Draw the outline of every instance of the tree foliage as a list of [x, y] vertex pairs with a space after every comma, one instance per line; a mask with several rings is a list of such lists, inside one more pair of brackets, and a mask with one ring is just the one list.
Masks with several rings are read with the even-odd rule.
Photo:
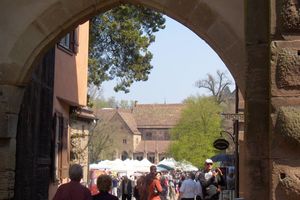
[[186, 160], [190, 162], [196, 166], [202, 167], [205, 159], [210, 157], [214, 155], [218, 152], [213, 146], [213, 141], [219, 137], [219, 133], [221, 129], [221, 119], [220, 114], [221, 110], [220, 106], [213, 98], [205, 97], [189, 97], [185, 102], [186, 106], [182, 113], [181, 118], [176, 126], [171, 130], [171, 134], [172, 142], [169, 149], [169, 154], [177, 160]]
[[230, 79], [228, 77], [225, 72], [220, 72], [222, 71], [217, 70], [217, 74], [218, 75], [214, 76], [210, 74], [207, 74], [207, 79], [198, 80], [195, 84], [197, 88], [204, 88], [208, 90], [210, 90], [209, 91], [219, 104], [222, 102], [224, 102], [226, 98], [230, 93], [229, 87], [232, 83]]
[[105, 149], [106, 149], [111, 145], [111, 141], [110, 132], [112, 132], [116, 129], [115, 128], [111, 123], [107, 122], [99, 122], [93, 131], [91, 131], [91, 134], [89, 140], [89, 159], [90, 163], [94, 163], [102, 159], [101, 156], [101, 155]]
[[117, 80], [117, 84], [114, 88], [115, 91], [120, 91], [129, 92], [129, 88], [134, 81], [146, 81], [153, 66], [150, 63], [153, 54], [148, 49], [149, 45], [155, 41], [154, 33], [165, 28], [165, 19], [162, 14], [141, 6], [125, 4], [97, 16], [91, 19], [90, 26], [89, 64], [89, 83], [99, 87], [103, 81], [115, 79]]

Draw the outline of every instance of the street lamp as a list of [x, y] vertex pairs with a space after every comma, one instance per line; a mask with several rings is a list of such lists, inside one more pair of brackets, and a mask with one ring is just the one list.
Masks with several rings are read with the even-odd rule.
[[220, 132], [220, 135], [223, 136], [222, 134], [224, 133], [228, 134], [234, 143], [235, 165], [235, 197], [239, 197], [239, 160], [238, 139], [239, 141], [238, 134], [238, 122], [236, 119], [234, 122], [234, 134], [231, 133], [227, 131], [224, 131], [224, 130]]
[[219, 150], [224, 150], [228, 148], [229, 144], [229, 143], [223, 136], [224, 133], [228, 134], [234, 143], [235, 151], [234, 149], [235, 159], [235, 197], [239, 197], [239, 161], [238, 142], [238, 128], [236, 124], [239, 123], [235, 121], [234, 124], [234, 134], [231, 133], [227, 131], [220, 131], [221, 138], [218, 139], [214, 141], [214, 147]]
[[235, 95], [235, 113], [230, 113], [229, 115], [230, 117], [233, 121], [233, 126], [234, 130], [233, 134], [227, 131], [220, 131], [221, 138], [217, 139], [213, 144], [216, 149], [223, 150], [227, 149], [229, 145], [229, 143], [225, 138], [224, 140], [223, 133], [224, 133], [228, 134], [232, 140], [234, 144], [235, 170], [235, 197], [238, 198], [239, 198], [239, 118], [244, 116], [241, 114], [239, 114], [239, 100], [238, 87], [236, 84]]
[[234, 147], [235, 167], [235, 197], [239, 197], [239, 153], [238, 148], [239, 144], [238, 131], [238, 121], [235, 121], [234, 124], [234, 134], [231, 133], [227, 131], [221, 131], [220, 134], [222, 137], [216, 140], [215, 139], [214, 146], [215, 148], [220, 150], [224, 150], [228, 148], [229, 144], [229, 142], [225, 139], [223, 137], [223, 132], [224, 133], [228, 134], [234, 143]]

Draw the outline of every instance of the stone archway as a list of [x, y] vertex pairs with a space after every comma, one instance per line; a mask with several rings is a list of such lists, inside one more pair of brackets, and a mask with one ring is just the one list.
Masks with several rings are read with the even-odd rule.
[[[230, 4], [224, 0], [214, 3], [210, 1], [194, 0], [187, 3], [181, 0], [173, 1], [172, 0], [162, 1], [149, 0], [143, 1], [132, 0], [122, 1], [117, 0], [105, 1], [90, 1], [80, 0], [75, 4], [68, 0], [48, 0], [41, 4], [34, 0], [30, 3], [22, 3], [27, 6], [24, 9], [23, 4], [2, 6], [14, 11], [15, 17], [11, 13], [10, 18], [6, 18], [8, 22], [15, 25], [4, 35], [8, 40], [3, 44], [6, 49], [3, 56], [11, 58], [1, 64], [6, 70], [2, 81], [13, 82], [18, 85], [26, 85], [29, 80], [33, 65], [39, 56], [46, 52], [49, 46], [54, 44], [73, 27], [95, 15], [96, 13], [103, 12], [122, 3], [126, 3], [141, 4], [166, 14], [178, 21], [193, 31], [208, 43], [222, 59], [232, 74], [242, 91], [244, 91], [245, 86], [244, 79], [246, 67], [246, 59], [244, 37], [244, 8], [243, 2], [236, 0], [232, 0]], [[25, 12], [29, 8], [32, 12]], [[7, 70], [14, 67], [14, 71]], [[11, 34], [17, 31], [18, 34]]]
[[[41, 55], [62, 36], [77, 25], [95, 14], [109, 9], [121, 3], [139, 3], [164, 13], [175, 19], [192, 30], [207, 42], [217, 53], [228, 67], [243, 93], [246, 101], [246, 153], [245, 162], [248, 167], [244, 174], [248, 190], [242, 195], [247, 199], [299, 199], [299, 187], [288, 187], [291, 182], [299, 185], [298, 175], [300, 168], [300, 161], [298, 151], [292, 151], [288, 144], [292, 139], [293, 147], [299, 149], [300, 143], [297, 134], [298, 127], [300, 98], [299, 89], [300, 76], [299, 67], [300, 32], [299, 11], [299, 1], [293, 0], [274, 0], [268, 1], [254, 0], [250, 1], [232, 0], [221, 0], [217, 1], [205, 0], [193, 0], [189, 1], [179, 0], [99, 0], [93, 1], [79, 0], [75, 3], [71, 0], [47, 0], [41, 1], [35, 0], [27, 1], [18, 0], [14, 1], [1, 1], [0, 6], [0, 19], [1, 41], [2, 47], [0, 51], [0, 80], [1, 154], [4, 162], [0, 165], [0, 199], [8, 199], [13, 191], [15, 168], [16, 128], [21, 101], [24, 91], [23, 87], [27, 85], [34, 66]], [[297, 121], [290, 124], [290, 116]], [[294, 73], [285, 73], [290, 71]]]

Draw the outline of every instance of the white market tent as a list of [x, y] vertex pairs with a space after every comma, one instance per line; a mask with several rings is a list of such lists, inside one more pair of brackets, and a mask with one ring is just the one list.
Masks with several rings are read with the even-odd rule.
[[173, 169], [177, 169], [183, 171], [197, 171], [198, 169], [198, 168], [194, 166], [189, 162], [184, 160], [185, 161], [177, 161], [173, 158], [165, 158], [157, 164], [158, 167], [163, 168], [168, 168], [168, 167]]
[[111, 160], [106, 160], [102, 161], [97, 164], [90, 164], [90, 169], [107, 170], [117, 172], [121, 172], [129, 174], [133, 174], [136, 172], [149, 172], [150, 166], [153, 165], [149, 160], [145, 159], [144, 159], [140, 161], [127, 159], [123, 161], [119, 159], [115, 159], [117, 160], [109, 161]]
[[[106, 160], [102, 161], [97, 164], [90, 164], [90, 169], [105, 170], [116, 172], [124, 173], [128, 175], [131, 175], [137, 173], [139, 173], [150, 172], [150, 166], [154, 165], [148, 159], [144, 158], [143, 160], [139, 161], [140, 160], [135, 160], [127, 159], [123, 161], [119, 159], [111, 160]], [[173, 158], [165, 158], [157, 164], [158, 170], [159, 171], [167, 171], [173, 169], [184, 171], [196, 171], [199, 169], [190, 163], [186, 161], [179, 162], [174, 160]]]

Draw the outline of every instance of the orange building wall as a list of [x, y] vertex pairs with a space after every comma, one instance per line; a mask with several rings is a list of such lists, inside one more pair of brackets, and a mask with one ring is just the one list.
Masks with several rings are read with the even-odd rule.
[[[56, 47], [55, 54], [55, 66], [54, 95], [54, 99], [53, 112], [58, 112], [62, 114], [64, 118], [69, 119], [69, 114], [70, 106], [85, 106], [87, 102], [87, 84], [88, 56], [89, 22], [87, 22], [79, 26], [78, 35], [78, 50], [77, 54], [72, 55]], [[57, 182], [49, 184], [48, 199], [52, 199], [56, 191], [58, 186]]]
[[85, 106], [87, 102], [87, 78], [88, 56], [89, 22], [87, 22], [79, 26], [78, 33], [78, 53], [71, 55], [60, 49], [56, 47], [55, 62], [55, 72], [54, 95], [54, 110], [61, 112], [66, 118], [68, 114], [68, 109], [64, 106], [62, 102], [64, 102], [68, 105], [79, 106]]

